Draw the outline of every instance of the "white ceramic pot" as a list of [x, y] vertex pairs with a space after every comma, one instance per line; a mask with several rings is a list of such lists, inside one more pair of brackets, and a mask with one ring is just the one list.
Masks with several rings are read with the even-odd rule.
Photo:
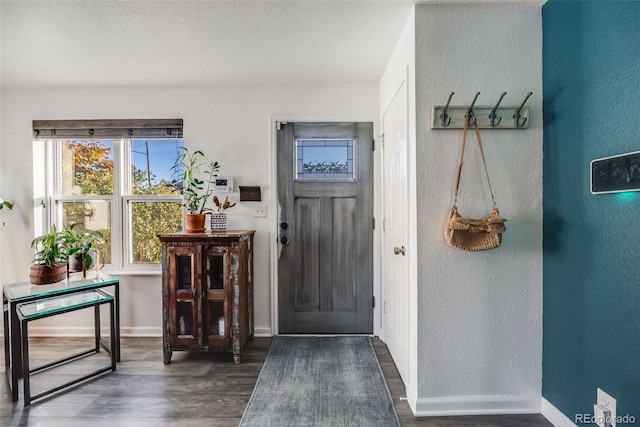
[[214, 231], [226, 230], [227, 226], [227, 215], [224, 213], [215, 213], [211, 214], [211, 230]]

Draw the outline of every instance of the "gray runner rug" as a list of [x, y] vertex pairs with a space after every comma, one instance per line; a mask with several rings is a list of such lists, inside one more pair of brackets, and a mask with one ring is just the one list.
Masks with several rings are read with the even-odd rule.
[[394, 427], [400, 425], [392, 400], [369, 338], [357, 336], [317, 337], [296, 337], [276, 336], [272, 344], [240, 424], [241, 427], [338, 426]]

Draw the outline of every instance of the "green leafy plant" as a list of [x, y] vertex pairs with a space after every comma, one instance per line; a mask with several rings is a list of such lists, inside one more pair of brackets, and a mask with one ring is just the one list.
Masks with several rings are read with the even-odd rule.
[[66, 244], [66, 232], [59, 232], [54, 223], [51, 227], [48, 233], [37, 237], [31, 242], [31, 247], [35, 249], [36, 251], [33, 262], [35, 264], [47, 265], [48, 267], [52, 268], [61, 263], [66, 263], [68, 260], [68, 250]]
[[[13, 204], [7, 201], [6, 201], [0, 197], [0, 209], [7, 208], [7, 209], [11, 209], [13, 208]], [[0, 229], [4, 227], [5, 224], [0, 217]]]
[[217, 162], [207, 160], [203, 152], [199, 150], [191, 152], [186, 148], [182, 147], [182, 152], [177, 158], [172, 170], [179, 179], [174, 179], [173, 183], [181, 192], [184, 198], [183, 205], [190, 214], [201, 214], [205, 211], [205, 207], [207, 200], [212, 194], [214, 190], [213, 183], [220, 166]]
[[100, 231], [94, 230], [76, 231], [75, 228], [82, 224], [79, 223], [73, 223], [64, 228], [64, 244], [66, 248], [68, 258], [71, 258], [72, 256], [79, 257], [83, 260], [85, 271], [92, 267], [93, 260], [91, 253], [99, 254], [100, 250], [99, 245], [105, 243], [104, 235]]

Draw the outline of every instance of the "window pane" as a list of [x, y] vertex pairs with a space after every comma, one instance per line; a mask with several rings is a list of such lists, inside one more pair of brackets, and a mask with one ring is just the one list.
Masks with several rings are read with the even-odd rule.
[[85, 141], [63, 141], [61, 145], [61, 194], [66, 196], [73, 195], [114, 195], [114, 164], [113, 141], [105, 141], [87, 140]]
[[311, 139], [298, 139], [296, 143], [296, 179], [338, 179], [351, 180], [355, 179], [353, 166], [354, 162], [354, 140], [350, 139], [331, 140]]
[[182, 226], [182, 207], [181, 202], [145, 202], [131, 201], [131, 233], [132, 237], [131, 248], [131, 263], [160, 263], [161, 259], [161, 246], [160, 242], [156, 236], [160, 234], [180, 231]]
[[183, 144], [182, 139], [173, 139], [169, 140], [131, 140], [131, 157], [132, 161], [131, 170], [132, 193], [135, 195], [166, 195], [171, 194], [178, 195], [179, 193], [175, 187], [171, 184], [172, 180], [172, 168], [179, 153], [179, 149]]
[[78, 224], [73, 230], [77, 232], [88, 231], [100, 231], [103, 235], [105, 239], [105, 243], [98, 245], [100, 249], [101, 264], [111, 264], [111, 202], [103, 200], [88, 200], [79, 202], [59, 202], [61, 207], [62, 217], [62, 221], [65, 226], [76, 223]]

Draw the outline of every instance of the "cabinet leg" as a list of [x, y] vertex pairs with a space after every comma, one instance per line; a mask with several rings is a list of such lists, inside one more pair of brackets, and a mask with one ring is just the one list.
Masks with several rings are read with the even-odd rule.
[[170, 364], [172, 355], [172, 351], [169, 349], [165, 348], [163, 352], [163, 361], [165, 365]]

